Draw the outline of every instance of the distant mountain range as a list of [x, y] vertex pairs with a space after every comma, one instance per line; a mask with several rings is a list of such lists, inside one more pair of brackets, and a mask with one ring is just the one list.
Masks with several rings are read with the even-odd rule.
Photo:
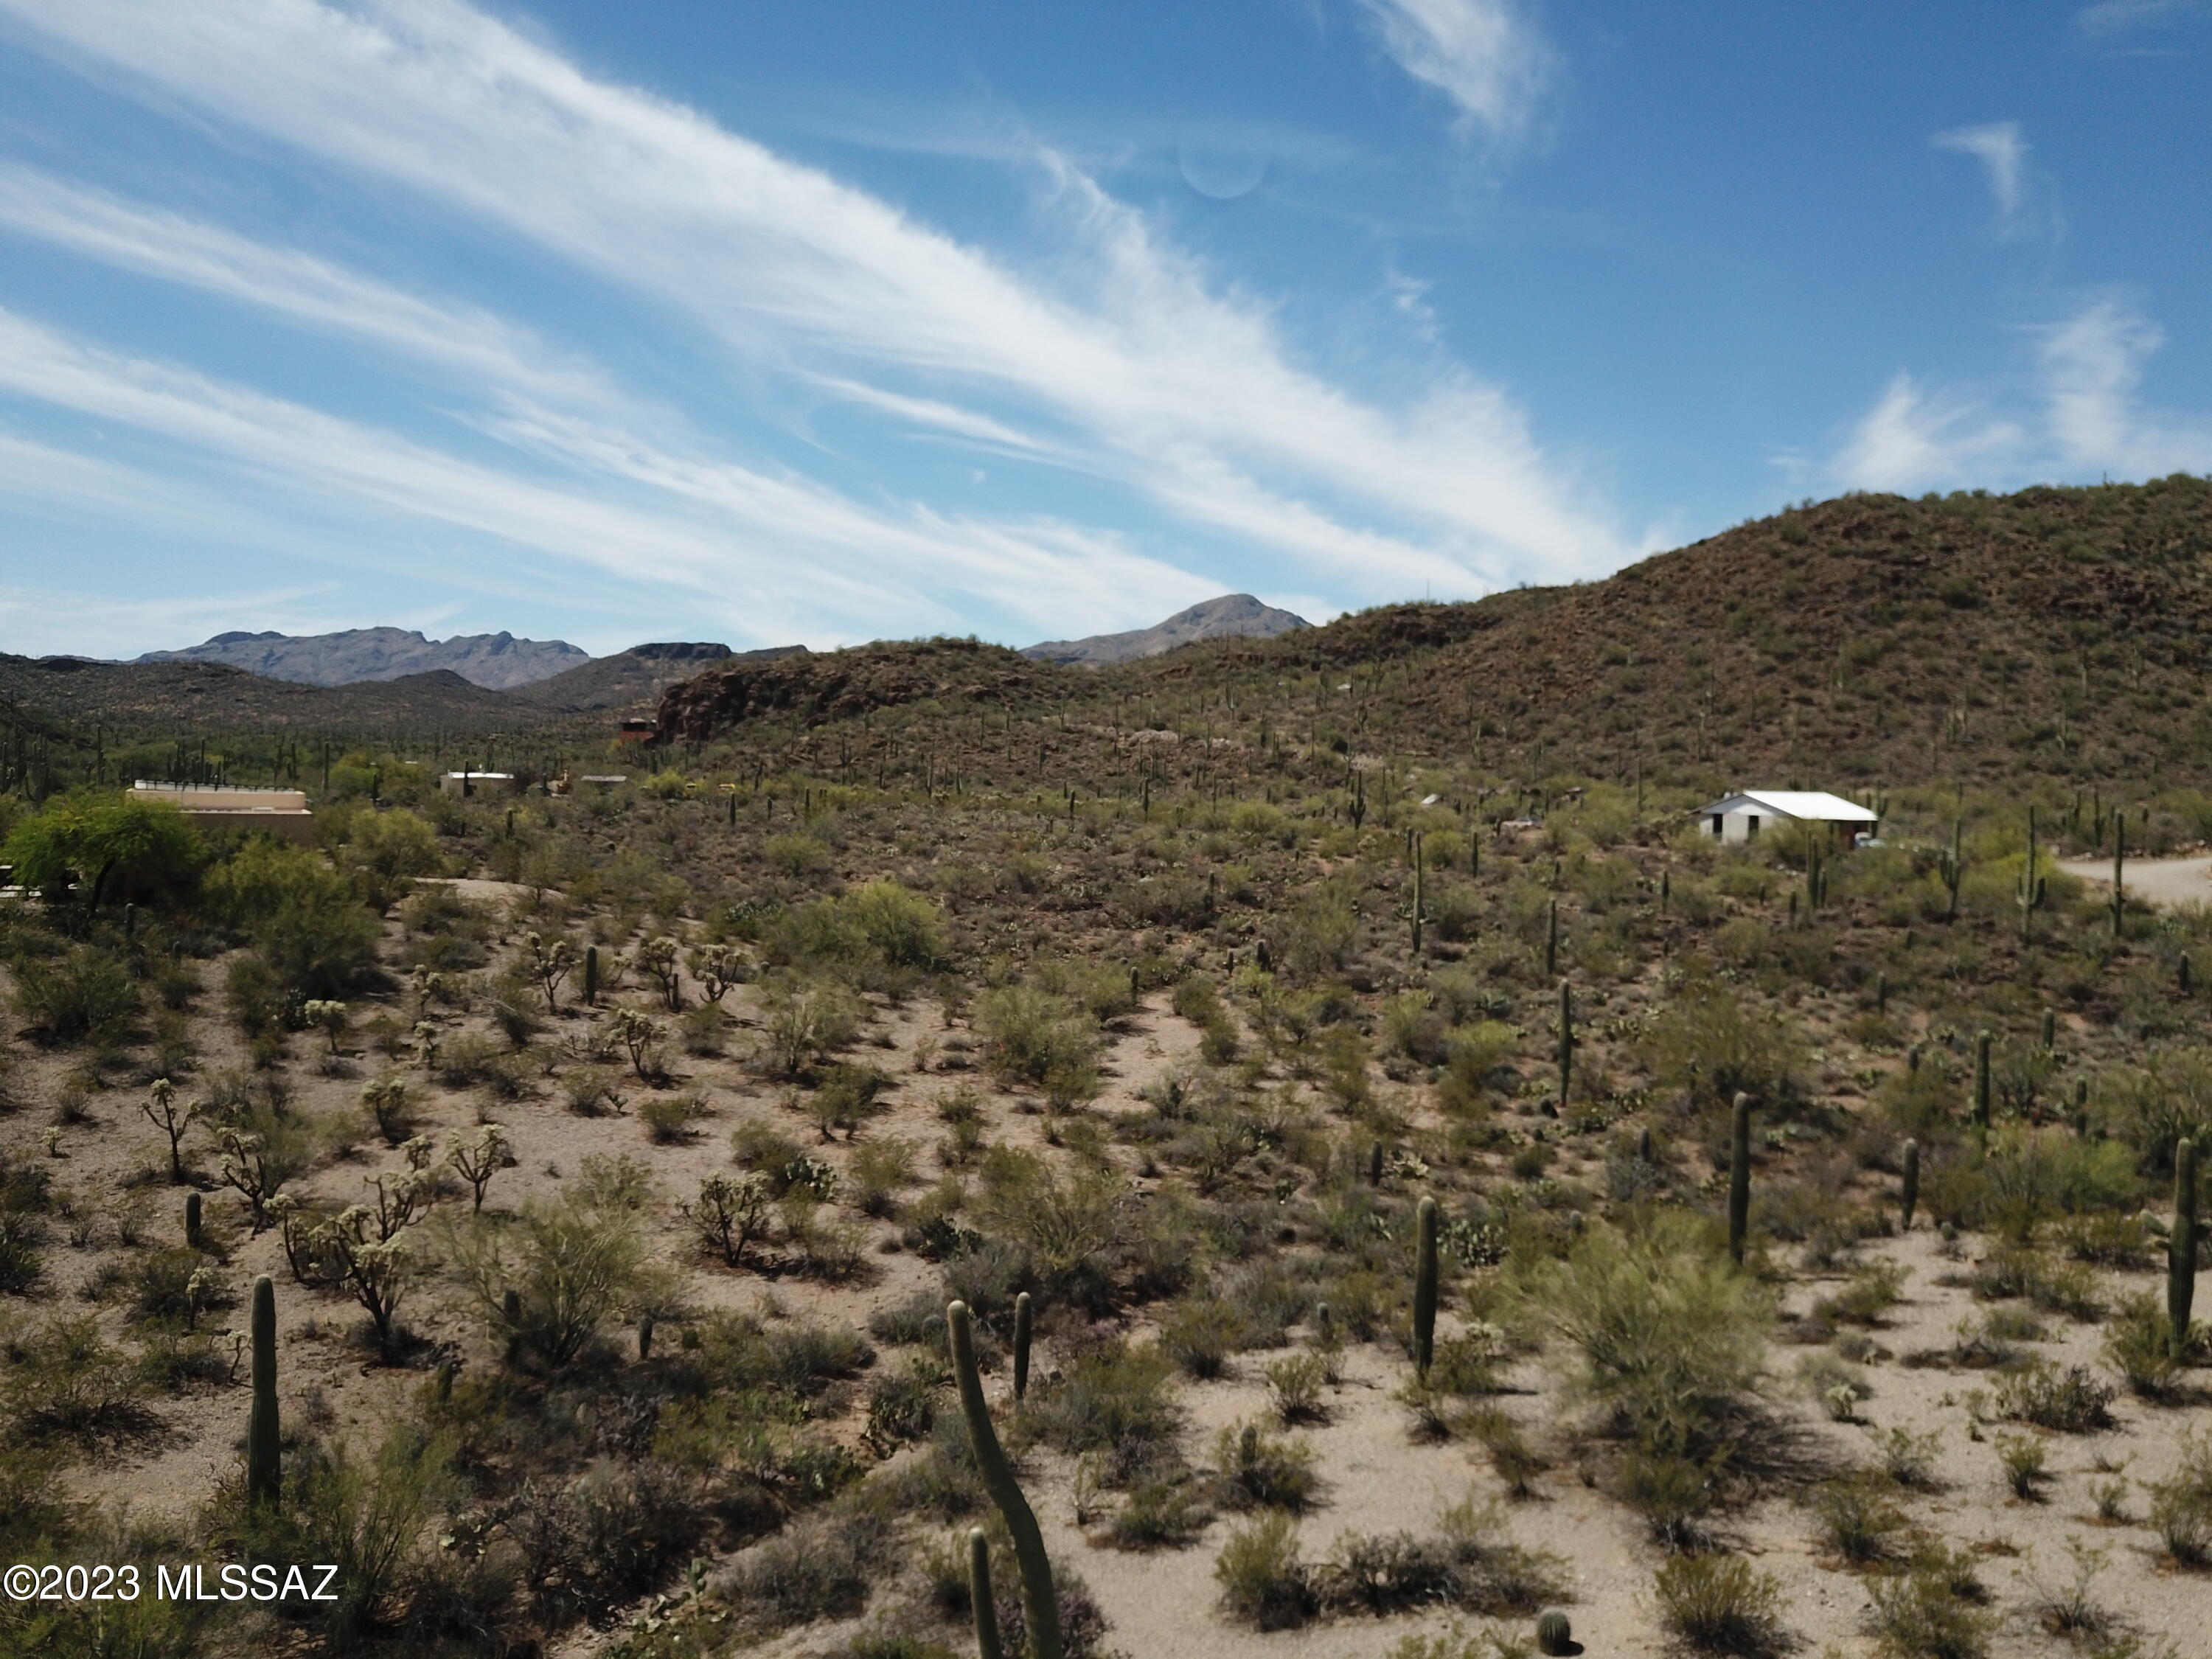
[[1221, 596], [1188, 608], [1150, 628], [1072, 641], [1042, 642], [1024, 648], [1020, 654], [1033, 660], [1060, 665], [1097, 667], [1132, 661], [1160, 654], [1188, 644], [1219, 638], [1268, 638], [1312, 626], [1304, 619], [1289, 611], [1267, 606], [1249, 593]]
[[519, 639], [506, 632], [432, 641], [418, 631], [378, 626], [311, 636], [293, 636], [276, 632], [225, 632], [192, 648], [144, 653], [137, 662], [214, 662], [272, 678], [325, 687], [398, 678], [445, 669], [477, 685], [493, 690], [508, 690], [551, 678], [592, 660], [589, 653], [566, 641]]

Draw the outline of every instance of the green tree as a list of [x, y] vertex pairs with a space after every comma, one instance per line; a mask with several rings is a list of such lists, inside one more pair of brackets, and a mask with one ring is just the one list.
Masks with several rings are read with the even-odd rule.
[[16, 866], [19, 882], [52, 894], [64, 889], [71, 872], [88, 884], [88, 906], [96, 910], [105, 897], [149, 900], [171, 892], [189, 880], [201, 860], [200, 840], [184, 815], [167, 803], [81, 792], [50, 801], [41, 811], [16, 823], [6, 843], [7, 860]]
[[380, 929], [376, 915], [362, 903], [346, 878], [319, 854], [271, 840], [250, 840], [227, 862], [210, 871], [204, 885], [208, 907], [215, 918], [251, 940], [269, 968], [287, 989], [308, 998], [337, 998], [355, 989], [373, 969]]

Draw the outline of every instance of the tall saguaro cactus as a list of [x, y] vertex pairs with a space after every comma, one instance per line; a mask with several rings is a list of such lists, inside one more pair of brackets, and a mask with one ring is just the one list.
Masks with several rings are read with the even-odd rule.
[[1559, 910], [1558, 902], [1555, 897], [1548, 902], [1544, 961], [1545, 972], [1547, 976], [1556, 975], [1559, 938]]
[[1948, 898], [1946, 921], [1956, 921], [1963, 870], [1962, 848], [1963, 818], [1956, 818], [1948, 854], [1943, 857], [1940, 865], [1940, 874], [1947, 890]]
[[1559, 1104], [1563, 1113], [1567, 1103], [1571, 1077], [1573, 1051], [1576, 1044], [1573, 1025], [1572, 993], [1570, 981], [1563, 977], [1558, 986], [1557, 1054], [1559, 1082]]
[[2114, 818], [2115, 838], [2114, 842], [2112, 887], [2111, 903], [2111, 923], [2112, 936], [2117, 941], [2122, 935], [2124, 905], [2124, 874], [2125, 837], [2124, 817], [2116, 812]]
[[273, 1280], [266, 1274], [257, 1277], [252, 1286], [251, 1310], [251, 1357], [252, 1399], [247, 1434], [247, 1496], [256, 1508], [276, 1504], [281, 1491], [279, 1408], [276, 1390], [276, 1341]]
[[1732, 1261], [1740, 1266], [1743, 1262], [1747, 1227], [1750, 1185], [1750, 1130], [1751, 1103], [1749, 1094], [1739, 1091], [1733, 1098], [1730, 1164], [1728, 1207], [1729, 1249]]
[[2037, 872], [2037, 823], [2035, 808], [2031, 805], [2027, 810], [2025, 860], [2017, 896], [2021, 915], [2021, 933], [2023, 944], [2032, 942], [2033, 916], [2040, 896]]
[[1424, 1196], [1416, 1209], [1417, 1237], [1413, 1314], [1414, 1355], [1418, 1374], [1425, 1378], [1433, 1358], [1435, 1322], [1438, 1284], [1437, 1237], [1438, 1234], [1438, 1208], [1433, 1198]]
[[1917, 1139], [1908, 1139], [1904, 1145], [1901, 1201], [1901, 1231], [1911, 1231], [1917, 1205], [1920, 1181], [1920, 1148]]
[[1422, 833], [1418, 830], [1410, 830], [1413, 872], [1413, 890], [1411, 920], [1411, 952], [1417, 959], [1421, 953], [1424, 916], [1424, 895], [1425, 853]]
[[980, 1659], [1004, 1659], [990, 1577], [988, 1539], [982, 1528], [971, 1528], [968, 1539], [969, 1590]]
[[2197, 1268], [2198, 1231], [2198, 1154], [2194, 1140], [2185, 1138], [2177, 1143], [2173, 1221], [2168, 1241], [2169, 1265], [2168, 1303], [2172, 1349], [2175, 1359], [2181, 1359], [2188, 1349]]
[[986, 1487], [1006, 1522], [1012, 1538], [1022, 1582], [1022, 1593], [1032, 1659], [1064, 1659], [1056, 1595], [1049, 1562], [1036, 1520], [998, 1440], [982, 1390], [974, 1351], [969, 1309], [957, 1299], [947, 1305], [946, 1317], [950, 1352], [974, 1455]]
[[1022, 1291], [1016, 1297], [1013, 1348], [1013, 1392], [1017, 1403], [1025, 1401], [1030, 1364], [1030, 1355], [1033, 1331], [1033, 1304], [1030, 1292]]

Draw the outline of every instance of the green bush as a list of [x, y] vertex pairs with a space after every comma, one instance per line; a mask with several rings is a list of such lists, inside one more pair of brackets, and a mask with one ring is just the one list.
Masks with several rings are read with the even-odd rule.
[[79, 945], [53, 957], [19, 956], [13, 964], [15, 1010], [31, 1029], [50, 1042], [63, 1044], [120, 1039], [141, 1009], [140, 991], [121, 957], [93, 945]]
[[801, 967], [847, 981], [863, 989], [899, 994], [946, 962], [950, 948], [943, 911], [930, 899], [891, 881], [878, 881], [783, 913], [769, 929], [764, 943], [769, 961], [780, 966]]
[[[508, 1222], [476, 1216], [449, 1229], [450, 1251], [457, 1275], [519, 1357], [528, 1356], [551, 1371], [566, 1368], [583, 1353], [612, 1318], [647, 1306], [660, 1286], [632, 1207], [617, 1194], [580, 1182], [556, 1200], [532, 1200]], [[503, 1309], [510, 1289], [518, 1296], [518, 1316], [510, 1322]]]
[[1738, 1092], [1750, 1093], [1754, 1101], [1771, 1109], [1802, 1097], [1807, 1064], [1803, 1040], [1795, 1024], [1750, 1011], [1731, 990], [1715, 983], [1693, 983], [1664, 1006], [1644, 1041], [1644, 1058], [1661, 1085], [1689, 1092], [1704, 1100], [1727, 1103]]
[[1277, 1510], [1231, 1534], [1217, 1559], [1213, 1575], [1222, 1587], [1224, 1602], [1232, 1616], [1262, 1632], [1293, 1628], [1308, 1621], [1316, 1606], [1308, 1571], [1298, 1559], [1297, 1523], [1290, 1515]]
[[1661, 1565], [1655, 1576], [1654, 1588], [1662, 1625], [1692, 1650], [1736, 1659], [1759, 1659], [1784, 1651], [1790, 1644], [1779, 1619], [1781, 1595], [1778, 1582], [1739, 1557], [1717, 1554], [1675, 1555]]
[[1984, 1659], [1998, 1619], [1980, 1603], [1987, 1597], [1972, 1572], [1971, 1558], [1939, 1547], [1920, 1553], [1901, 1570], [1878, 1576], [1868, 1583], [1878, 1649], [1884, 1659]]
[[1217, 1500], [1230, 1509], [1267, 1508], [1300, 1514], [1311, 1506], [1318, 1495], [1319, 1480], [1315, 1470], [1316, 1452], [1309, 1441], [1273, 1434], [1255, 1423], [1222, 1428], [1214, 1445]]
[[250, 941], [281, 984], [297, 996], [320, 999], [342, 998], [364, 983], [375, 969], [375, 951], [381, 931], [376, 914], [365, 906], [343, 876], [318, 854], [264, 838], [254, 838], [243, 844], [229, 860], [209, 871], [202, 889], [210, 914]]
[[1182, 1420], [1171, 1389], [1175, 1366], [1155, 1347], [1136, 1347], [1117, 1341], [1069, 1362], [1060, 1381], [1045, 1390], [1026, 1414], [1029, 1431], [1053, 1448], [1073, 1455], [1097, 1451], [1110, 1458], [1113, 1483], [1121, 1484], [1146, 1472], [1171, 1448]]
[[1722, 1441], [1723, 1423], [1747, 1398], [1758, 1377], [1773, 1315], [1771, 1299], [1758, 1284], [1734, 1268], [1701, 1223], [1677, 1213], [1662, 1211], [1621, 1233], [1594, 1227], [1576, 1243], [1565, 1261], [1540, 1263], [1521, 1285], [1520, 1306], [1531, 1321], [1553, 1328], [1580, 1350], [1583, 1365], [1583, 1387], [1640, 1443], [1656, 1451], [1702, 1455]]
[[37, 813], [17, 821], [9, 831], [0, 860], [15, 866], [17, 882], [52, 896], [59, 894], [71, 872], [79, 878], [84, 900], [95, 910], [106, 902], [147, 901], [173, 894], [189, 881], [201, 858], [200, 841], [185, 816], [167, 803], [82, 791], [52, 799]]
[[973, 1024], [986, 1040], [985, 1064], [1003, 1084], [1042, 1085], [1070, 1099], [1082, 1099], [1097, 1091], [1097, 1063], [1102, 1042], [1095, 1018], [1065, 1000], [1032, 985], [1015, 985], [994, 988], [976, 1000]]

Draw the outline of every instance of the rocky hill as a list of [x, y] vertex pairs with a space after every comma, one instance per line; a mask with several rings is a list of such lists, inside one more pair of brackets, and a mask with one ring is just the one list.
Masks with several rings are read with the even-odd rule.
[[499, 690], [532, 684], [590, 662], [589, 653], [565, 641], [518, 639], [507, 632], [431, 640], [418, 631], [375, 626], [311, 636], [292, 636], [276, 632], [225, 632], [195, 647], [143, 654], [140, 663], [189, 661], [222, 664], [272, 678], [321, 686], [336, 686], [447, 670], [478, 686]]
[[805, 647], [791, 646], [735, 653], [726, 644], [698, 642], [647, 643], [611, 656], [595, 659], [514, 691], [514, 700], [554, 714], [596, 712], [652, 703], [667, 686], [710, 670], [729, 665], [772, 661], [786, 656], [806, 654]]
[[1237, 593], [1217, 598], [1190, 607], [1150, 628], [1072, 641], [1042, 642], [1024, 648], [1021, 654], [1032, 659], [1062, 665], [1097, 667], [1142, 659], [1204, 641], [1238, 637], [1267, 638], [1312, 625], [1294, 613], [1266, 605], [1249, 593]]

